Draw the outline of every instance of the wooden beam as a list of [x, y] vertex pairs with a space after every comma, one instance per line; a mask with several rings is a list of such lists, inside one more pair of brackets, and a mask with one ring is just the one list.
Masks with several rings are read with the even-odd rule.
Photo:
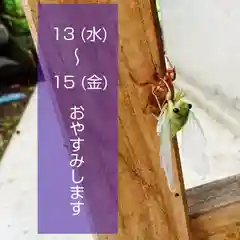
[[186, 195], [187, 193], [187, 198], [190, 216], [195, 217], [199, 215], [207, 212], [214, 208], [218, 208], [240, 201], [240, 175], [236, 175], [220, 180], [216, 181], [206, 184], [187, 190]]
[[[136, 86], [133, 81], [140, 83], [150, 80], [155, 81], [154, 76], [157, 68], [161, 76], [163, 76], [165, 69], [163, 50], [156, 26], [156, 7], [154, 11], [155, 1], [145, 0], [146, 1], [133, 0], [131, 1], [123, 0], [118, 3], [119, 11], [119, 95], [118, 109], [119, 107], [118, 126], [119, 137], [118, 152], [119, 160], [118, 164], [119, 180], [119, 233], [115, 236], [100, 236], [105, 239], [142, 240], [148, 239], [155, 240], [161, 239], [172, 240], [186, 240], [190, 239], [187, 211], [183, 181], [176, 139], [174, 145], [174, 168], [175, 180], [177, 191], [176, 193], [170, 193], [163, 170], [160, 168], [159, 157], [159, 140], [156, 134], [156, 120], [150, 115], [143, 114], [143, 110], [151, 94], [151, 86], [142, 88]], [[28, 15], [28, 19], [32, 18], [34, 23], [31, 28], [36, 41], [37, 17], [36, 1], [32, 0], [25, 0], [24, 6]], [[93, 1], [56, 1], [54, 3], [94, 3]], [[102, 0], [95, 3], [114, 3], [116, 1], [106, 1]], [[52, 3], [54, 1], [45, 0], [40, 3]]]
[[227, 240], [240, 239], [240, 175], [230, 177], [216, 181], [194, 188], [187, 190], [187, 199], [189, 207], [189, 213], [191, 217], [191, 226], [195, 239], [204, 240], [206, 239], [211, 240], [217, 240], [222, 239]]
[[227, 240], [236, 240], [240, 239], [240, 202], [228, 205], [215, 209], [215, 208], [207, 213], [197, 216], [199, 217], [191, 219], [191, 228], [194, 236], [196, 240], [218, 240], [222, 239]]

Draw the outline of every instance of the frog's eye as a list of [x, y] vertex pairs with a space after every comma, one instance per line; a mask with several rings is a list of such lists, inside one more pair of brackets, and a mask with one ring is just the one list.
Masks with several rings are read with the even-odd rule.
[[192, 104], [188, 104], [189, 109], [193, 108], [192, 107]]
[[178, 113], [179, 111], [179, 109], [178, 108], [174, 108], [173, 111], [174, 113]]

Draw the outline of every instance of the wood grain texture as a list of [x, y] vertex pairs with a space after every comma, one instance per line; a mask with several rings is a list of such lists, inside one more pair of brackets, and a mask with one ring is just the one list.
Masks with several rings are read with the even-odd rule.
[[240, 239], [240, 175], [236, 175], [220, 180], [216, 181], [197, 187], [187, 190], [187, 198], [189, 209], [189, 213], [191, 217], [191, 227], [194, 234], [194, 239], [205, 240], [218, 240], [222, 239], [227, 240], [236, 240]]
[[187, 190], [186, 195], [187, 193], [187, 198], [189, 210], [189, 214], [194, 218], [201, 214], [203, 214], [209, 211], [214, 208], [218, 208], [240, 201], [240, 175], [235, 175], [237, 176], [233, 176], [220, 180], [216, 181], [206, 184]]
[[[175, 193], [170, 193], [167, 184], [163, 170], [160, 168], [159, 157], [159, 140], [156, 134], [156, 120], [151, 115], [147, 115], [142, 112], [151, 92], [151, 86], [140, 88], [133, 83], [133, 79], [140, 83], [150, 79], [154, 81], [154, 75], [157, 68], [162, 76], [165, 70], [165, 66], [161, 43], [157, 34], [153, 17], [157, 14], [152, 12], [153, 1], [127, 0], [118, 1], [119, 15], [119, 80], [118, 103], [119, 114], [118, 119], [118, 127], [119, 139], [118, 147], [119, 211], [119, 233], [116, 235], [106, 236], [102, 235], [97, 237], [102, 239], [141, 240], [157, 240], [161, 239], [168, 240], [189, 240], [188, 219], [186, 212], [186, 202], [184, 194], [182, 175], [180, 166], [176, 138], [173, 149], [174, 157], [174, 171], [177, 191], [175, 197]], [[37, 41], [37, 2], [33, 0], [25, 0], [24, 4], [30, 25], [33, 21], [34, 26], [31, 26], [32, 31], [35, 41]], [[116, 3], [113, 1], [53, 1], [45, 0], [40, 3]]]
[[194, 239], [199, 240], [240, 240], [240, 204], [238, 201], [237, 203], [233, 203], [229, 205], [223, 206], [219, 208], [215, 208], [208, 212], [204, 214], [199, 215], [191, 220], [191, 227], [194, 237]]

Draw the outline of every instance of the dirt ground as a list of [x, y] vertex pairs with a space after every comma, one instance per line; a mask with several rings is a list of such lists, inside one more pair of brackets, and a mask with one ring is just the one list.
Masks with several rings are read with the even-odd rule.
[[6, 104], [4, 104], [0, 105], [0, 161], [8, 144], [11, 139], [12, 134], [15, 132], [18, 134], [21, 134], [16, 128], [19, 122], [27, 104], [32, 93], [34, 89], [34, 87], [27, 87], [21, 88], [23, 87], [19, 87], [14, 89], [10, 91], [12, 92], [19, 91], [19, 90], [27, 95], [27, 96], [28, 97], [23, 100], [17, 102], [13, 102]]

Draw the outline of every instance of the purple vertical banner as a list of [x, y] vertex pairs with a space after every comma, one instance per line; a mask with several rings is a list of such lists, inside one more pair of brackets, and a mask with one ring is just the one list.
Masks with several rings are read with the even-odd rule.
[[48, 234], [53, 233], [57, 234], [74, 233], [97, 234], [116, 234], [118, 222], [117, 198], [117, 125], [118, 113], [117, 109], [118, 61], [118, 26], [117, 5], [109, 4], [84, 4], [60, 5], [40, 4], [39, 9], [38, 34], [38, 47], [41, 69], [38, 70], [38, 180], [38, 232]]

